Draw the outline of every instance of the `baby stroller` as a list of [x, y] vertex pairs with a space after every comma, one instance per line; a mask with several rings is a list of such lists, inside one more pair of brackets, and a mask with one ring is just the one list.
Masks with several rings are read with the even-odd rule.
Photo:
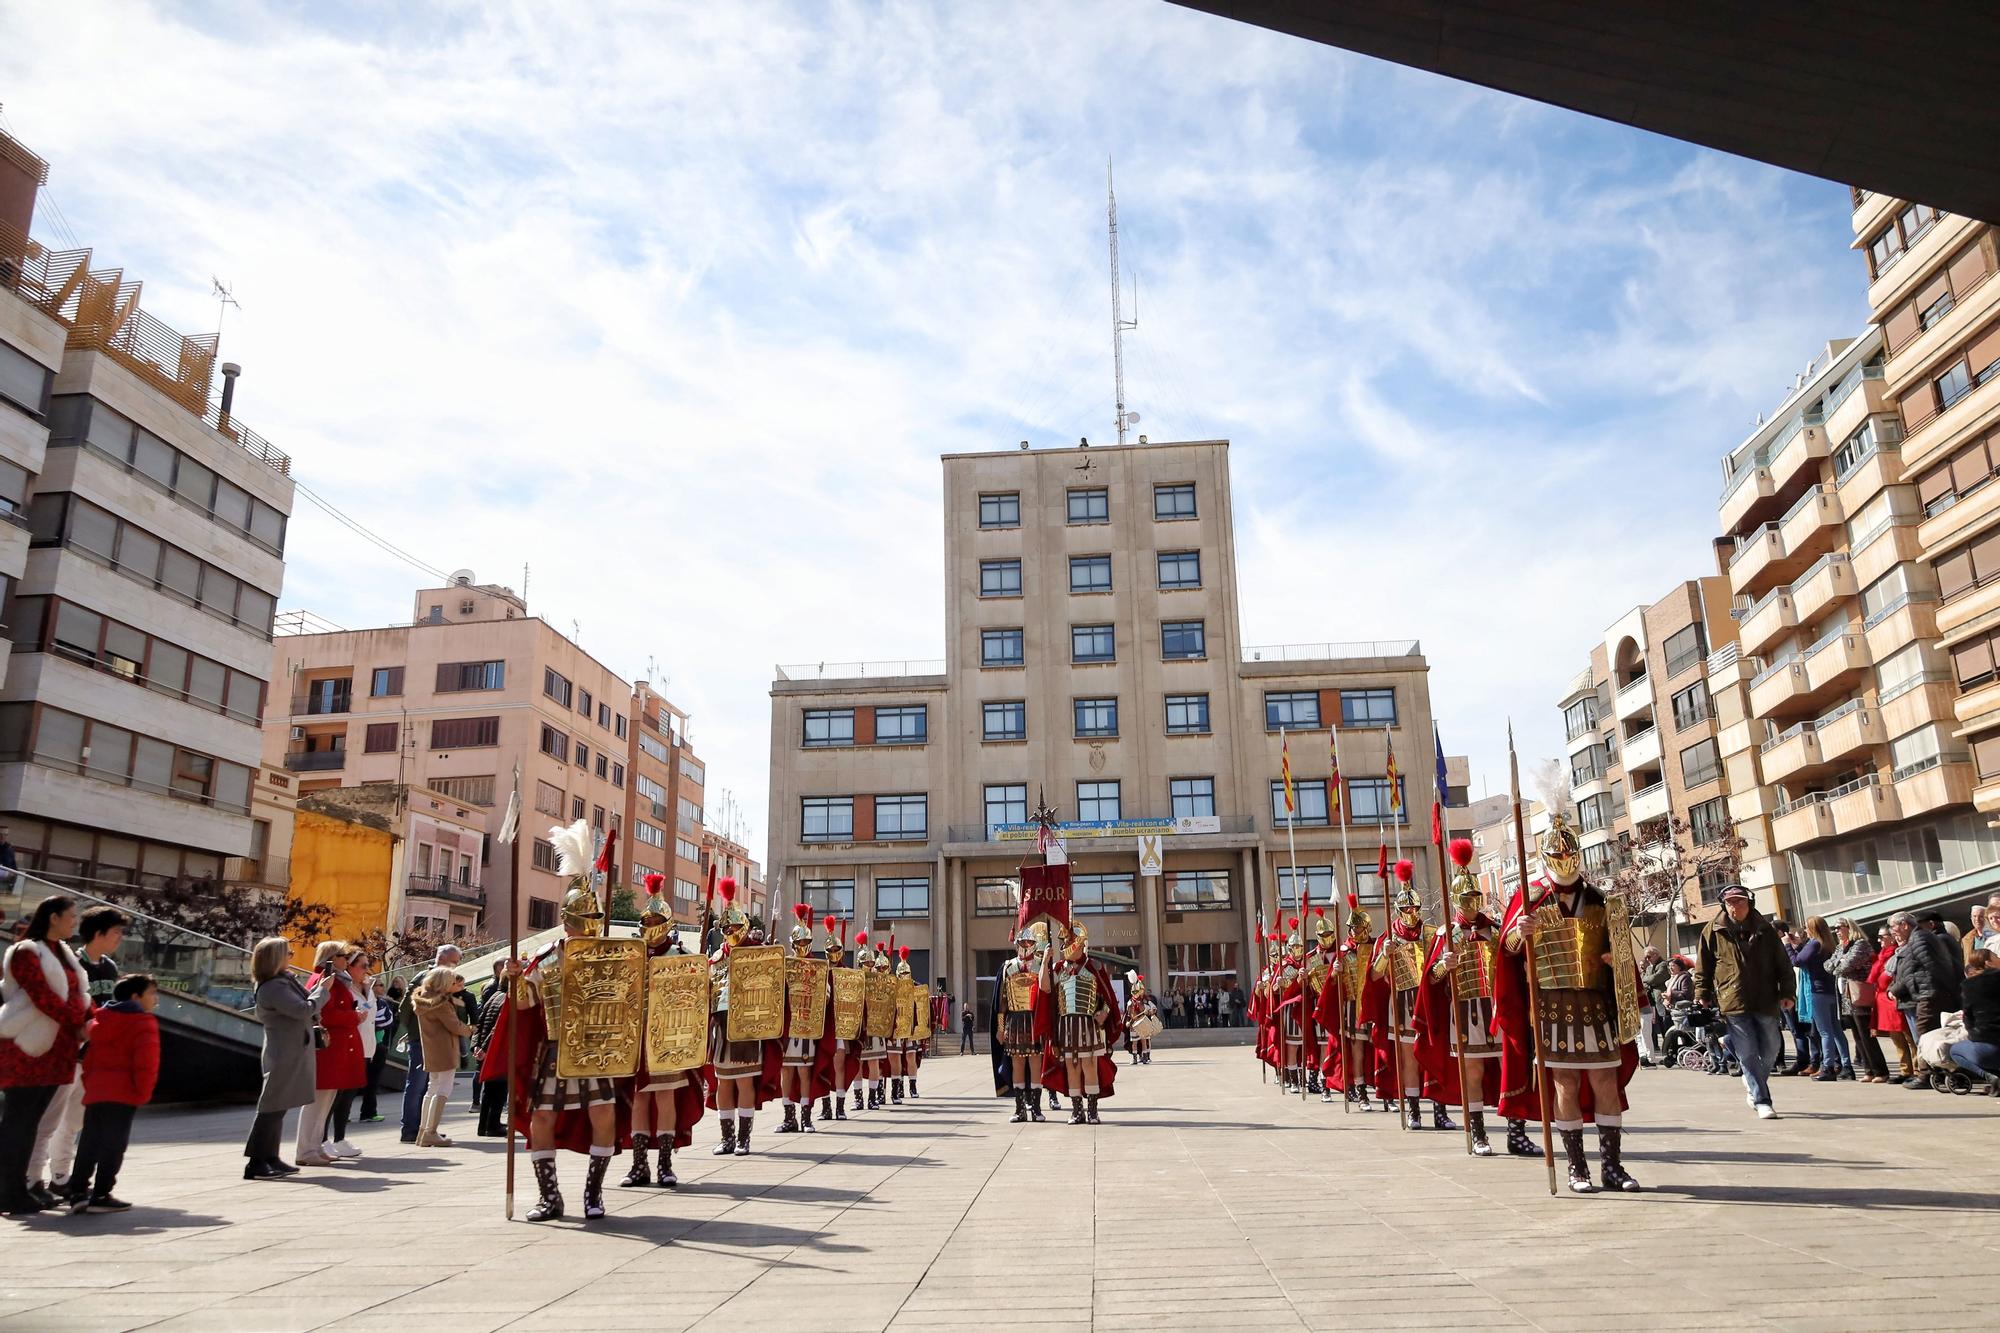
[[1951, 1061], [1947, 1053], [1949, 1046], [1966, 1039], [1962, 1012], [1949, 1012], [1942, 1015], [1940, 1027], [1922, 1036], [1918, 1041], [1917, 1056], [1932, 1090], [1941, 1093], [1965, 1095], [1972, 1091], [1975, 1080]]
[[1691, 1002], [1681, 1002], [1671, 1006], [1672, 1024], [1663, 1041], [1669, 1066], [1721, 1075], [1740, 1073], [1740, 1067], [1728, 1045], [1726, 1025], [1715, 1008]]

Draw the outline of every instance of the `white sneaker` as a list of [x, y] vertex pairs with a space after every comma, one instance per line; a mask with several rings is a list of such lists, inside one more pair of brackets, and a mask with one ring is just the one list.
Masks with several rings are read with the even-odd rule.
[[324, 1155], [339, 1160], [349, 1160], [357, 1158], [361, 1155], [359, 1150], [346, 1141], [329, 1141], [321, 1144], [321, 1150]]
[[1768, 1120], [1779, 1118], [1774, 1108], [1768, 1104], [1758, 1104], [1755, 1108], [1757, 1116], [1761, 1119]]

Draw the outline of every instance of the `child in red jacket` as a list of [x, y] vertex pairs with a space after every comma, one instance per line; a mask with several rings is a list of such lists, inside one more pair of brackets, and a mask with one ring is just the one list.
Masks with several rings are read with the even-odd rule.
[[135, 1110], [151, 1098], [159, 1069], [159, 1033], [155, 1011], [159, 997], [154, 977], [143, 973], [122, 977], [113, 988], [113, 1002], [97, 1009], [83, 1061], [84, 1120], [68, 1198], [74, 1212], [116, 1212], [132, 1207], [112, 1194], [128, 1146]]

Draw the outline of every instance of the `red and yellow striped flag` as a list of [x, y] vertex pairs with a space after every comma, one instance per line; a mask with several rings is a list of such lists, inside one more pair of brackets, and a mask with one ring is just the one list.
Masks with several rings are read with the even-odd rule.
[[1391, 813], [1400, 814], [1403, 808], [1403, 802], [1392, 739], [1385, 736], [1387, 748], [1386, 778], [1388, 786], [1388, 807]]
[[1288, 736], [1281, 728], [1281, 772], [1285, 809], [1288, 816], [1294, 814], [1296, 809], [1293, 780], [1289, 760]]
[[1328, 785], [1329, 818], [1338, 819], [1341, 814], [1341, 777], [1338, 752], [1338, 724], [1337, 719], [1330, 724], [1330, 744], [1331, 768]]

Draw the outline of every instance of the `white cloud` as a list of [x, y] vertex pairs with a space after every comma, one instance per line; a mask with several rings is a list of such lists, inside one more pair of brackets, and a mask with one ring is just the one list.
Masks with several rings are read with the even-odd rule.
[[[532, 562], [531, 606], [627, 675], [659, 658], [719, 788], [734, 789], [761, 836], [773, 661], [936, 656], [943, 637], [937, 453], [1110, 434], [1102, 185], [1105, 156], [1117, 156], [1126, 262], [1141, 275], [1141, 329], [1128, 341], [1130, 397], [1152, 437], [1233, 437], [1247, 641], [1422, 637], [1448, 739], [1495, 779], [1503, 719], [1515, 717], [1529, 758], [1558, 749], [1554, 699], [1612, 617], [1709, 568], [1716, 459], [1820, 342], [1859, 321], [1861, 280], [1845, 250], [1838, 190], [1146, 0], [996, 7], [831, 5], [358, 8], [315, 22], [292, 7], [0, 3], [9, 123], [53, 163], [53, 193], [78, 237], [146, 283], [147, 306], [180, 328], [212, 328], [211, 273], [235, 284], [225, 354], [244, 363], [243, 416], [294, 456], [305, 481], [425, 559], [513, 583]], [[403, 619], [415, 577], [303, 505], [293, 527], [286, 599], [349, 625]], [[85, 50], [101, 96], [77, 97], [75, 52]]]

